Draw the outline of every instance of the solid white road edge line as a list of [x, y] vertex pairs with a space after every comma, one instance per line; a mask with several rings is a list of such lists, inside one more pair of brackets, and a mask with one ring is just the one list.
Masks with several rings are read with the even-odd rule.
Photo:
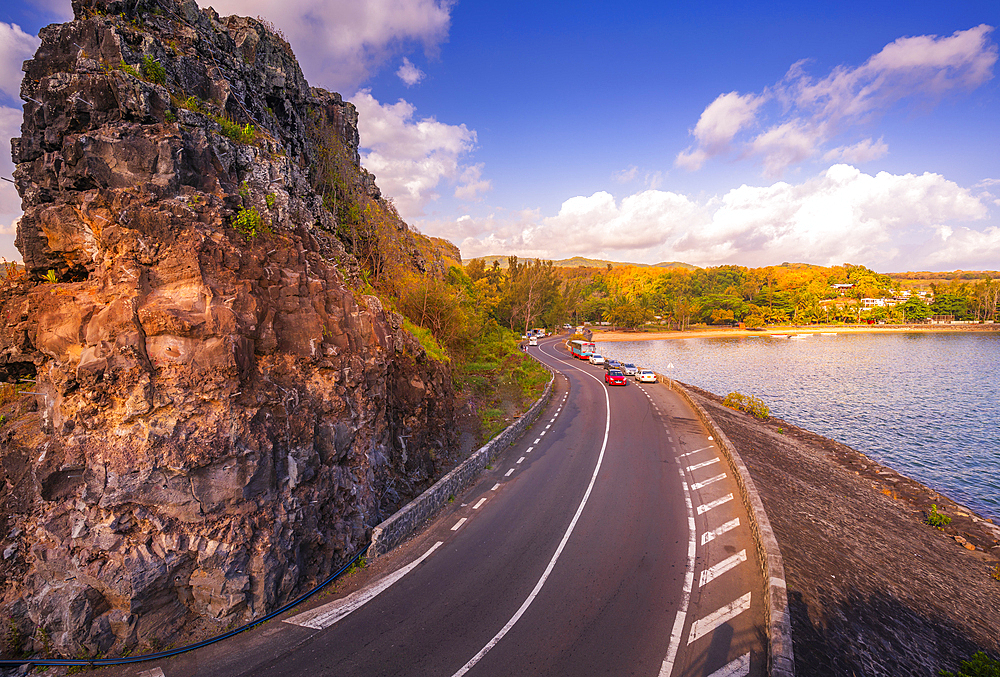
[[[574, 530], [591, 494], [604, 458], [610, 431], [610, 400], [605, 386], [606, 410], [606, 426], [602, 446], [589, 484], [575, 514], [541, 577], [529, 595], [512, 617], [490, 641], [484, 647], [452, 676], [459, 677], [465, 674], [473, 667], [504, 637], [517, 622], [538, 595], [552, 571]], [[580, 371], [601, 383], [602, 382], [581, 369]]]
[[399, 580], [432, 554], [444, 542], [438, 541], [421, 556], [408, 565], [368, 587], [353, 593], [340, 600], [335, 601], [287, 619], [283, 622], [319, 630], [330, 626], [364, 605]]

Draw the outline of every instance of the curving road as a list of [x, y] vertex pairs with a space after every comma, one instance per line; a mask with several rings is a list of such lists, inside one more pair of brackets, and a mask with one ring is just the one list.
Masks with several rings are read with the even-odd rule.
[[678, 396], [660, 384], [606, 388], [602, 369], [571, 358], [557, 339], [528, 350], [558, 372], [552, 398], [534, 426], [498, 459], [497, 465], [417, 537], [370, 566], [365, 587], [331, 601], [329, 597], [221, 645], [161, 662], [106, 674], [256, 676], [279, 675], [429, 675], [454, 676], [561, 675], [726, 676], [767, 674], [763, 585], [744, 510], [729, 469], [708, 433]]

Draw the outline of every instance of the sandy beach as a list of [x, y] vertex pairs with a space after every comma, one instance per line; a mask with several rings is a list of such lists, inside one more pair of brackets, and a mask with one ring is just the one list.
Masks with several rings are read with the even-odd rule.
[[775, 326], [760, 330], [742, 330], [735, 328], [696, 328], [685, 331], [638, 332], [594, 329], [592, 340], [596, 342], [614, 342], [704, 338], [808, 334], [831, 333], [843, 334], [852, 333], [925, 332], [1000, 332], [1000, 324], [942, 325], [914, 324], [910, 325], [841, 325], [811, 326]]

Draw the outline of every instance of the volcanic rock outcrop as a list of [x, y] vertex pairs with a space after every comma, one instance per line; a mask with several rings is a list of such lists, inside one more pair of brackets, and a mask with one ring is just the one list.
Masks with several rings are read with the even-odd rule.
[[[63, 655], [105, 654], [173, 641], [180, 629], [215, 622], [220, 627], [259, 616], [321, 580], [366, 543], [371, 528], [433, 477], [436, 457], [454, 447], [454, 397], [449, 367], [431, 359], [376, 296], [365, 294], [356, 242], [318, 191], [317, 163], [336, 154], [353, 170], [354, 192], [386, 207], [358, 157], [357, 111], [338, 95], [308, 86], [286, 42], [262, 21], [201, 11], [193, 0], [73, 0], [75, 20], [43, 29], [38, 54], [24, 65], [24, 123], [12, 149], [24, 212], [16, 238], [28, 275], [0, 289], [0, 380], [34, 379], [27, 396], [8, 405], [0, 434], [0, 578], [8, 651], [41, 651], [47, 643]], [[389, 230], [407, 266], [432, 273], [444, 267], [397, 218]]]

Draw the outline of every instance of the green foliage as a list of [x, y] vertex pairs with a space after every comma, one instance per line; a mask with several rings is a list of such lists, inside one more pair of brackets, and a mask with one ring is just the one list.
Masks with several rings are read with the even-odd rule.
[[253, 142], [256, 137], [256, 130], [252, 124], [241, 125], [228, 117], [212, 115], [212, 119], [220, 125], [223, 135], [237, 143], [246, 144]]
[[164, 67], [160, 62], [155, 60], [149, 55], [143, 55], [141, 62], [141, 69], [142, 77], [148, 81], [155, 84], [164, 85], [166, 81], [166, 71]]
[[428, 356], [437, 361], [448, 363], [450, 359], [445, 351], [438, 342], [430, 330], [413, 324], [408, 318], [403, 317], [403, 327], [415, 337], [424, 349]]
[[730, 408], [742, 411], [762, 420], [769, 418], [769, 409], [762, 400], [752, 396], [747, 396], [737, 392], [731, 392], [723, 399], [723, 405]]
[[1000, 677], [1000, 661], [994, 660], [988, 657], [985, 653], [980, 651], [975, 653], [970, 660], [962, 661], [957, 673], [953, 673], [946, 671], [940, 671], [941, 677]]
[[53, 284], [58, 282], [57, 275], [54, 269], [49, 269], [45, 276], [44, 282]]
[[130, 65], [123, 61], [119, 63], [118, 69], [138, 79], [143, 79], [142, 75], [135, 67]]
[[932, 504], [931, 509], [926, 518], [926, 523], [937, 528], [941, 529], [951, 523], [952, 519], [944, 513], [938, 512], [936, 504]]
[[262, 233], [267, 232], [268, 229], [256, 207], [251, 207], [248, 211], [245, 207], [241, 207], [238, 212], [233, 218], [232, 223], [233, 227], [241, 233], [248, 242]]
[[1000, 581], [1000, 563], [997, 563], [990, 572], [990, 576], [995, 580]]
[[173, 123], [177, 122], [177, 116], [172, 109], [167, 109], [164, 116], [165, 121], [169, 123]]
[[274, 210], [276, 202], [276, 198], [274, 194], [268, 193], [265, 198], [266, 205], [268, 208]]

